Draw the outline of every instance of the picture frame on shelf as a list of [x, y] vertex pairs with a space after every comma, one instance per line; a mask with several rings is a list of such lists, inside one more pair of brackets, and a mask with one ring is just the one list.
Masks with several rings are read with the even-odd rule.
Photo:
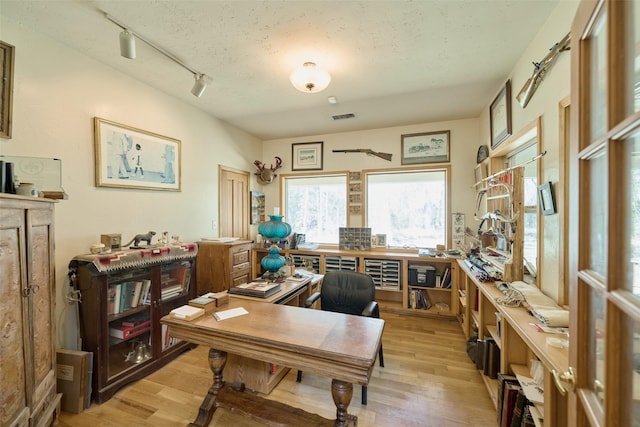
[[179, 140], [100, 118], [94, 116], [95, 172], [96, 187], [109, 187], [135, 189], [181, 191], [181, 144]]
[[305, 143], [292, 143], [292, 171], [313, 170], [323, 170], [323, 142], [307, 142]]
[[441, 163], [450, 161], [450, 130], [442, 131], [418, 133], [401, 135], [401, 164], [406, 165], [428, 163]]
[[490, 127], [491, 147], [492, 151], [508, 138], [512, 133], [511, 97], [511, 87], [510, 80], [508, 80], [490, 105]]
[[1, 72], [3, 77], [0, 81], [0, 137], [8, 138], [12, 138], [12, 125], [13, 103], [14, 58], [15, 54], [15, 47], [0, 40], [0, 53], [2, 68]]
[[254, 191], [250, 191], [250, 224], [256, 224], [265, 221], [265, 194], [261, 192]]
[[541, 214], [545, 216], [555, 214], [556, 212], [555, 202], [552, 187], [551, 182], [547, 182], [538, 186], [538, 195]]

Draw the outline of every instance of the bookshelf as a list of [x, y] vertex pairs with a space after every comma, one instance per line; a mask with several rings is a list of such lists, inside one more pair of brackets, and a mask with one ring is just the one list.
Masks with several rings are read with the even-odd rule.
[[[319, 248], [314, 250], [284, 249], [282, 255], [292, 257], [296, 266], [302, 266], [305, 260], [312, 264], [316, 273], [324, 274], [328, 271], [339, 269], [364, 272], [372, 276], [376, 285], [376, 301], [385, 303], [383, 309], [393, 313], [430, 317], [454, 317], [459, 315], [458, 279], [459, 277], [457, 259], [443, 256], [420, 256], [417, 250], [402, 250], [392, 251], [386, 248], [374, 249], [367, 251], [343, 250], [332, 248]], [[432, 266], [442, 282], [445, 270], [449, 270], [448, 287], [436, 286], [432, 288], [410, 284], [410, 267], [420, 268]], [[266, 248], [254, 248], [252, 255], [253, 272], [258, 275], [260, 271], [260, 261], [267, 253]], [[413, 307], [412, 301], [417, 293], [425, 294], [433, 304], [427, 309]]]
[[107, 400], [120, 388], [151, 373], [177, 356], [180, 352], [192, 348], [190, 344], [171, 338], [166, 326], [160, 325], [159, 320], [174, 308], [185, 304], [196, 295], [195, 278], [197, 247], [194, 243], [148, 249], [125, 250], [109, 254], [89, 255], [79, 255], [72, 260], [69, 266], [73, 278], [72, 285], [81, 293], [80, 313], [82, 350], [94, 353], [92, 398], [99, 404]]
[[[568, 399], [560, 394], [555, 385], [552, 374], [553, 370], [564, 373], [568, 368], [568, 350], [547, 346], [546, 339], [557, 335], [539, 332], [529, 324], [536, 321], [523, 307], [511, 307], [498, 304], [495, 299], [504, 296], [491, 282], [480, 282], [468, 268], [463, 260], [458, 260], [458, 284], [466, 299], [466, 304], [458, 304], [458, 317], [462, 329], [467, 339], [477, 331], [478, 339], [493, 339], [500, 350], [500, 368], [498, 372], [513, 375], [518, 374], [529, 377], [533, 359], [540, 361], [544, 368], [544, 405], [536, 404], [536, 408], [543, 414], [545, 427], [568, 426]], [[498, 381], [481, 373], [482, 377], [494, 404], [498, 405]]]

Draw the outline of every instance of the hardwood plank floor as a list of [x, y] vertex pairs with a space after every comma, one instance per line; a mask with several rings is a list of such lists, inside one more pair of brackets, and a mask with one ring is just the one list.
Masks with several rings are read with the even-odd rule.
[[[358, 416], [359, 427], [430, 427], [495, 426], [495, 411], [480, 374], [467, 356], [465, 340], [457, 321], [392, 314], [383, 311], [382, 316], [386, 322], [383, 340], [385, 367], [381, 369], [377, 362], [368, 388], [368, 406], [360, 405], [361, 388], [356, 385], [349, 411]], [[207, 360], [207, 348], [201, 346], [184, 354], [160, 370], [123, 389], [107, 402], [100, 405], [95, 404], [80, 414], [62, 413], [58, 422], [61, 427], [172, 426], [184, 426], [195, 419], [199, 406], [212, 382], [212, 377]], [[296, 383], [296, 370], [291, 370], [267, 398], [282, 402], [330, 418], [335, 418], [335, 407], [330, 393], [331, 379], [305, 373], [302, 383]], [[211, 425], [241, 427], [263, 425], [240, 417], [228, 411], [218, 410]]]

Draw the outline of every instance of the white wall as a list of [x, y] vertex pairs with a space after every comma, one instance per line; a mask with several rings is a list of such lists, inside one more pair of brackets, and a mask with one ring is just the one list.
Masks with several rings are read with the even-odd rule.
[[[149, 230], [179, 235], [184, 242], [218, 234], [212, 227], [212, 221], [218, 219], [218, 164], [252, 171], [252, 161], [261, 156], [262, 147], [257, 139], [188, 105], [41, 35], [2, 19], [0, 27], [0, 39], [15, 46], [13, 121], [13, 139], [0, 139], [0, 154], [18, 156], [53, 157], [62, 159], [62, 184], [70, 198], [55, 205], [56, 217], [55, 231], [58, 334], [57, 345], [67, 348], [76, 348], [75, 306], [65, 303], [64, 295], [68, 292], [67, 265], [75, 255], [87, 253], [90, 244], [97, 241], [102, 233], [121, 233], [124, 240]], [[94, 184], [93, 120], [95, 116], [181, 140], [182, 164], [182, 192], [97, 188]]]
[[[563, 52], [549, 71], [526, 107], [522, 108], [515, 98], [533, 71], [532, 61], [540, 62], [554, 44], [560, 41], [569, 31], [578, 5], [578, 1], [562, 0], [517, 62], [511, 74], [504, 80], [511, 79], [512, 91], [512, 117], [514, 134], [541, 116], [543, 130], [541, 138], [544, 150], [548, 153], [540, 160], [543, 172], [540, 182], [551, 181], [556, 189], [560, 190], [564, 183], [560, 182], [559, 109], [559, 103], [570, 95], [570, 51]], [[560, 257], [560, 237], [561, 221], [566, 220], [566, 215], [557, 214], [543, 217], [540, 243], [544, 254], [538, 264], [540, 276], [539, 283], [543, 292], [557, 301], [560, 297], [559, 293], [561, 278], [559, 261]], [[487, 105], [480, 118], [482, 142], [490, 147], [489, 128], [489, 108], [492, 100]], [[497, 94], [502, 86], [495, 88]], [[557, 195], [563, 193], [557, 190]]]
[[[475, 205], [475, 194], [471, 186], [474, 180], [475, 153], [479, 144], [479, 119], [468, 119], [415, 125], [320, 135], [265, 141], [263, 147], [264, 162], [271, 162], [275, 155], [283, 159], [283, 168], [278, 171], [282, 173], [291, 173], [292, 155], [291, 143], [323, 141], [323, 172], [336, 171], [359, 171], [367, 169], [401, 168], [401, 135], [414, 133], [450, 130], [450, 146], [452, 201], [452, 212], [465, 212], [467, 225], [474, 228], [475, 223], [473, 216]], [[278, 183], [262, 186], [265, 193], [266, 211], [272, 212], [272, 207], [280, 204]], [[369, 156], [363, 153], [333, 153], [333, 149], [353, 149], [364, 148], [392, 154], [392, 161], [390, 162], [375, 156]], [[361, 218], [352, 216], [350, 226], [362, 226]]]

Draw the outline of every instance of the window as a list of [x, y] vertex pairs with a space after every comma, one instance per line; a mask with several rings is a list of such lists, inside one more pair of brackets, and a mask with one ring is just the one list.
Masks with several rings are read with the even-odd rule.
[[285, 221], [291, 225], [293, 232], [305, 234], [305, 241], [323, 244], [338, 244], [339, 228], [347, 226], [347, 174], [329, 175], [289, 176], [283, 177], [284, 184], [284, 205]]
[[366, 225], [371, 228], [373, 234], [386, 234], [388, 247], [434, 247], [438, 244], [447, 245], [448, 210], [450, 205], [448, 191], [449, 167], [418, 170], [402, 170], [378, 172], [365, 172], [367, 209], [366, 216]]
[[[537, 162], [531, 162], [523, 166], [524, 190], [524, 202], [523, 200], [524, 212], [523, 221], [524, 227], [523, 258], [537, 268], [538, 232], [538, 193]], [[524, 149], [508, 155], [507, 162], [509, 167], [523, 163], [537, 156], [537, 145], [535, 140], [528, 144]]]

